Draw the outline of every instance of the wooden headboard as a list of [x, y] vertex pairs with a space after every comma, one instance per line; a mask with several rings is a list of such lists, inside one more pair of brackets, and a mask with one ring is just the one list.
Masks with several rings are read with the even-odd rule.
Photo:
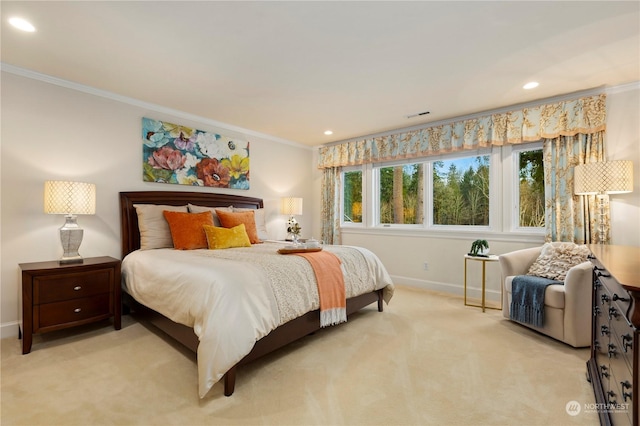
[[259, 198], [248, 197], [236, 195], [198, 192], [171, 191], [139, 191], [135, 192], [120, 192], [121, 233], [122, 243], [122, 259], [131, 252], [140, 248], [140, 237], [137, 214], [134, 204], [185, 205], [189, 203], [202, 206], [213, 207], [226, 207], [233, 206], [239, 208], [263, 208], [263, 200]]

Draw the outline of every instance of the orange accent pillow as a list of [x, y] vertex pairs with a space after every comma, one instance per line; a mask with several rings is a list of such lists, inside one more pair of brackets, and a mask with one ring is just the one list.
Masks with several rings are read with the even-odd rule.
[[232, 212], [216, 209], [216, 213], [222, 226], [226, 228], [232, 228], [241, 224], [244, 224], [251, 243], [254, 244], [263, 242], [258, 237], [254, 211]]
[[209, 249], [222, 249], [238, 247], [251, 247], [251, 243], [247, 234], [244, 223], [232, 228], [227, 228], [205, 225], [203, 226], [206, 236]]
[[213, 225], [213, 218], [211, 212], [195, 213], [187, 213], [168, 211], [164, 211], [163, 214], [169, 225], [170, 230], [173, 242], [174, 249], [187, 250], [208, 248], [206, 236], [203, 225]]

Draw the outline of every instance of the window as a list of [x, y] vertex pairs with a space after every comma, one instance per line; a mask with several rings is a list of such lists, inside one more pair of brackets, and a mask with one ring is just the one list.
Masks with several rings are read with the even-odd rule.
[[544, 234], [545, 212], [543, 158], [542, 143], [537, 142], [524, 145], [509, 145], [465, 153], [456, 153], [435, 157], [428, 157], [406, 161], [352, 166], [343, 169], [342, 176], [341, 222], [345, 227], [366, 229], [381, 228], [394, 228], [395, 232], [403, 233], [418, 229], [448, 235], [470, 232], [508, 232], [526, 234]]
[[415, 163], [406, 165], [398, 165], [378, 168], [379, 192], [378, 191], [379, 223], [384, 224], [423, 224], [424, 204], [423, 199], [424, 189], [423, 163]]
[[517, 162], [518, 178], [519, 182], [518, 189], [518, 219], [517, 226], [523, 228], [539, 227], [544, 227], [545, 223], [544, 177], [543, 162], [543, 153], [542, 149], [517, 150], [514, 157]]
[[489, 155], [479, 156], [433, 162], [432, 184], [433, 220], [433, 225], [458, 225], [489, 226], [489, 204], [490, 200], [489, 187]]
[[342, 223], [362, 223], [363, 208], [362, 201], [362, 170], [355, 170], [353, 171], [345, 171], [343, 174], [343, 205], [342, 207], [343, 217]]

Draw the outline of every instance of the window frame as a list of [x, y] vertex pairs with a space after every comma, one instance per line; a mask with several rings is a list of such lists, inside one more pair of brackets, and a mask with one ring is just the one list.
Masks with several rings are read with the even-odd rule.
[[545, 235], [545, 227], [530, 227], [520, 226], [519, 220], [520, 216], [520, 202], [519, 159], [520, 153], [527, 151], [543, 150], [543, 144], [542, 141], [511, 146], [504, 150], [509, 152], [511, 175], [511, 203], [507, 204], [507, 208], [511, 207], [508, 213], [509, 223], [508, 232]]
[[[347, 232], [392, 234], [406, 236], [420, 236], [430, 235], [448, 238], [478, 238], [490, 236], [495, 239], [500, 234], [504, 240], [523, 240], [532, 241], [544, 238], [545, 228], [518, 227], [519, 210], [514, 210], [515, 201], [519, 201], [519, 156], [514, 153], [542, 148], [542, 140], [526, 144], [497, 146], [426, 157], [375, 163], [368, 163], [356, 166], [344, 166], [341, 173], [357, 170], [362, 171], [362, 223], [344, 222], [344, 187], [341, 179], [340, 192], [340, 227]], [[449, 160], [489, 155], [490, 178], [489, 225], [433, 225], [433, 161]], [[415, 163], [422, 163], [424, 168], [424, 224], [379, 224], [379, 173], [374, 169]]]

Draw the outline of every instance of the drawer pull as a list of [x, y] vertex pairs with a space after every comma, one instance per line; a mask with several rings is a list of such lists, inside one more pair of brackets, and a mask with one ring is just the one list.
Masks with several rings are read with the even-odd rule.
[[74, 309], [75, 314], [76, 313], [80, 313], [81, 312], [81, 308], [78, 308]]
[[594, 306], [593, 312], [593, 316], [598, 316], [601, 312], [601, 310], [599, 306]]
[[600, 366], [601, 371], [601, 375], [603, 378], [607, 378], [609, 377], [609, 373], [606, 371], [608, 370], [607, 366], [603, 365]]
[[607, 325], [602, 325], [601, 328], [601, 336], [609, 335], [610, 333], [609, 329]]
[[611, 358], [615, 358], [617, 353], [615, 344], [609, 343], [608, 346], [608, 357]]
[[616, 396], [615, 392], [610, 390], [610, 391], [607, 392], [607, 402], [610, 404], [617, 404], [615, 397]]
[[610, 300], [607, 294], [602, 294], [601, 297], [601, 304], [603, 304], [603, 305]]
[[607, 278], [612, 276], [607, 272], [603, 272], [600, 270], [596, 271], [596, 273], [597, 277], [603, 277]]
[[619, 314], [616, 309], [617, 308], [612, 307], [610, 308], [609, 309], [609, 313], [608, 317], [611, 321], [612, 318], [617, 318]]
[[623, 381], [625, 382], [620, 382], [623, 391], [622, 393], [623, 399], [626, 404], [627, 399], [632, 400], [632, 394], [630, 391], [629, 393], [625, 392], [626, 389], [630, 389], [632, 386], [630, 382], [628, 381]]
[[626, 334], [622, 336], [623, 345], [623, 349], [625, 353], [628, 352], [628, 349], [632, 349], [633, 347], [633, 338], [630, 334]]
[[616, 294], [615, 292], [612, 297], [613, 301], [615, 301], [619, 300], [625, 302], [627, 302], [631, 299], [627, 298], [618, 296], [617, 292]]
[[82, 287], [80, 286], [76, 286], [72, 289], [75, 291], [78, 291], [82, 289]]

